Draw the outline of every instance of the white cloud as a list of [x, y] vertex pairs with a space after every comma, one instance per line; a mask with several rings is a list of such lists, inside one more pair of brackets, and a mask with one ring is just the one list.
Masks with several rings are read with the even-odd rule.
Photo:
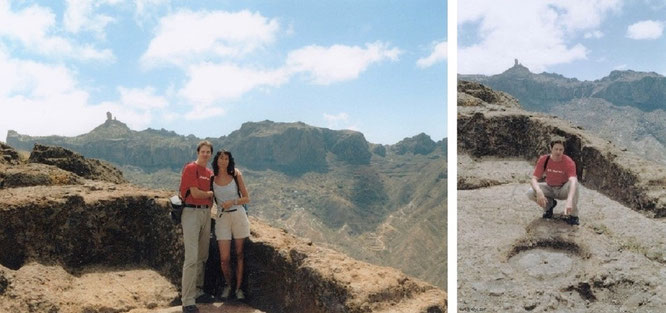
[[486, 0], [469, 0], [459, 2], [458, 17], [459, 29], [478, 22], [478, 32], [476, 36], [480, 38], [478, 42], [468, 46], [459, 46], [459, 73], [495, 74], [507, 69], [512, 65], [515, 58], [535, 72], [541, 72], [551, 65], [566, 63], [587, 58], [589, 49], [579, 43], [571, 42], [578, 32], [588, 32], [598, 28], [606, 15], [619, 9], [622, 3], [618, 0], [602, 0], [586, 1], [564, 0], [523, 1], [517, 0], [496, 1]]
[[660, 21], [646, 20], [632, 24], [628, 27], [626, 36], [629, 38], [639, 40], [648, 40], [657, 39], [662, 36], [663, 33], [664, 23]]
[[225, 109], [211, 105], [202, 105], [198, 104], [193, 106], [193, 109], [189, 112], [185, 114], [185, 120], [199, 120], [224, 115], [225, 113]]
[[185, 67], [191, 64], [207, 59], [218, 61], [224, 58], [230, 58], [241, 57], [274, 41], [280, 24], [274, 19], [269, 19], [258, 13], [244, 11], [233, 13], [221, 11], [209, 12], [193, 12], [185, 10], [162, 18], [157, 26], [156, 35], [151, 41], [147, 50], [141, 58], [142, 65], [149, 67], [167, 64]]
[[159, 19], [166, 13], [173, 12], [170, 4], [172, 0], [134, 0], [135, 9], [134, 14], [134, 20], [137, 25], [143, 29], [145, 25], [154, 25], [159, 23]]
[[105, 30], [106, 25], [116, 20], [109, 16], [101, 14], [95, 14], [94, 10], [94, 6], [98, 7], [106, 1], [100, 1], [94, 2], [86, 0], [67, 0], [67, 7], [64, 13], [63, 23], [66, 30], [72, 33], [77, 33], [83, 30], [88, 30], [93, 32], [101, 39], [105, 38]]
[[296, 50], [289, 53], [286, 63], [287, 68], [292, 72], [306, 72], [310, 74], [313, 83], [318, 84], [325, 85], [341, 81], [357, 78], [361, 72], [365, 71], [369, 65], [386, 60], [396, 61], [401, 52], [398, 48], [389, 48], [388, 44], [378, 42], [365, 44], [365, 49], [357, 46], [334, 45], [330, 47], [324, 47], [313, 45]]
[[12, 59], [1, 50], [0, 51], [0, 83], [0, 97], [4, 98], [22, 95], [24, 97], [49, 99], [49, 97], [66, 94], [70, 94], [75, 90], [76, 81], [70, 70], [61, 65], [48, 65], [32, 61], [28, 61]]
[[289, 77], [287, 72], [282, 69], [272, 70], [260, 70], [240, 67], [232, 64], [218, 64], [202, 63], [204, 64], [194, 65], [188, 68], [187, 75], [189, 79], [185, 85], [178, 93], [188, 101], [197, 105], [208, 106], [220, 100], [236, 99], [253, 89], [264, 86], [278, 86], [288, 81]]
[[447, 56], [447, 41], [443, 41], [435, 44], [432, 53], [428, 57], [424, 57], [417, 60], [417, 65], [421, 68], [426, 68], [431, 66], [442, 61], [446, 60]]
[[328, 128], [333, 129], [346, 129], [350, 130], [359, 131], [359, 127], [355, 124], [353, 124], [350, 120], [349, 114], [345, 112], [341, 112], [335, 115], [331, 114], [325, 113], [324, 112], [323, 117], [326, 122]]
[[342, 112], [336, 115], [333, 115], [325, 113], [324, 112], [323, 117], [327, 124], [327, 127], [332, 129], [339, 128], [343, 123], [347, 123], [349, 119], [349, 115], [344, 112]]
[[165, 97], [156, 95], [154, 87], [148, 87], [141, 89], [132, 89], [121, 87], [117, 88], [120, 93], [120, 102], [127, 107], [142, 110], [148, 110], [166, 108], [168, 104], [168, 100]]
[[603, 32], [599, 31], [600, 30], [596, 30], [594, 31], [587, 32], [584, 34], [584, 38], [593, 38], [598, 39], [603, 37], [604, 36]]
[[98, 104], [90, 104], [89, 93], [80, 87], [75, 72], [62, 65], [54, 65], [13, 58], [0, 49], [0, 117], [0, 140], [5, 141], [8, 129], [13, 129], [20, 133], [38, 136], [57, 135], [73, 136], [87, 132], [102, 123], [106, 117], [105, 113], [109, 111], [132, 128], [141, 129], [149, 125], [154, 109], [163, 107], [164, 103], [154, 92], [153, 88], [137, 89], [121, 89], [121, 99], [116, 102], [105, 102]]
[[[397, 48], [388, 49], [386, 45], [380, 43], [366, 44], [366, 49], [361, 48], [338, 45], [327, 48], [316, 46], [309, 46], [289, 53], [285, 66], [275, 69], [260, 69], [245, 67], [230, 63], [217, 63], [205, 62], [189, 66], [186, 71], [187, 80], [184, 86], [177, 91], [176, 95], [183, 98], [194, 107], [190, 118], [195, 118], [200, 113], [204, 113], [221, 101], [237, 99], [243, 95], [257, 88], [268, 87], [276, 87], [288, 82], [291, 77], [297, 73], [306, 72], [312, 75], [314, 84], [326, 84], [355, 78], [371, 64], [387, 59], [395, 60], [400, 52]], [[224, 110], [215, 112], [222, 115]]]
[[157, 7], [161, 6], [170, 2], [170, 0], [135, 0], [136, 11], [136, 15], [139, 16], [143, 16], [147, 14], [153, 9]]
[[213, 114], [220, 115], [225, 113], [223, 109], [215, 109], [220, 101], [237, 99], [255, 89], [265, 87], [276, 87], [288, 82], [291, 77], [297, 73], [306, 72], [312, 75], [314, 84], [326, 84], [355, 78], [371, 64], [387, 59], [395, 60], [400, 52], [397, 48], [388, 49], [386, 45], [380, 43], [366, 44], [366, 49], [355, 47], [337, 45], [327, 48], [316, 46], [311, 46], [290, 52], [284, 67], [273, 69], [260, 69], [245, 67], [230, 63], [217, 63], [205, 62], [189, 66], [186, 71], [187, 80], [184, 86], [177, 91], [176, 95], [181, 97], [188, 103], [192, 103], [193, 109], [186, 117], [189, 119], [204, 118]]
[[0, 41], [3, 37], [10, 40], [19, 42], [26, 48], [33, 52], [48, 56], [59, 57], [76, 58], [84, 60], [100, 60], [109, 61], [114, 59], [113, 53], [109, 49], [99, 50], [89, 45], [78, 45], [63, 37], [52, 34], [58, 32], [55, 22], [55, 16], [49, 9], [35, 5], [28, 7], [16, 12], [12, 11], [7, 1], [0, 1]]
[[349, 115], [347, 113], [343, 112], [340, 113], [336, 115], [334, 115], [325, 113], [323, 114], [324, 118], [327, 122], [335, 122], [346, 121], [349, 119]]
[[167, 122], [171, 122], [181, 118], [181, 114], [176, 113], [172, 112], [163, 112], [161, 115], [161, 119]]

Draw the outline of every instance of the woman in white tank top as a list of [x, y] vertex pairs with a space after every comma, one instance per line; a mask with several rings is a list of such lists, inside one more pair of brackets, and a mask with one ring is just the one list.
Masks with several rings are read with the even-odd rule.
[[222, 271], [227, 285], [224, 288], [221, 296], [225, 299], [229, 298], [231, 290], [232, 273], [230, 263], [231, 240], [234, 240], [236, 256], [236, 282], [235, 295], [237, 299], [242, 300], [246, 298], [241, 288], [243, 278], [244, 258], [243, 250], [245, 239], [250, 236], [249, 222], [243, 205], [250, 202], [249, 195], [245, 186], [241, 172], [235, 168], [235, 164], [232, 154], [227, 151], [221, 150], [216, 153], [213, 162], [214, 175], [212, 183], [215, 198], [218, 210], [215, 226], [215, 232], [219, 248]]

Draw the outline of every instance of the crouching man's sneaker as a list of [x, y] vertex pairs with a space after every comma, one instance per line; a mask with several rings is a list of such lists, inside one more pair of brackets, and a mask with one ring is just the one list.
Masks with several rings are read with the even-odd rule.
[[553, 199], [552, 204], [544, 213], [542, 217], [545, 219], [549, 219], [553, 217], [553, 210], [556, 205], [557, 205], [557, 201]]
[[182, 312], [185, 313], [198, 313], [200, 312], [196, 305], [190, 305], [188, 306], [184, 306]]
[[572, 216], [574, 215], [568, 217], [567, 222], [569, 225], [579, 225], [579, 218], [576, 216]]

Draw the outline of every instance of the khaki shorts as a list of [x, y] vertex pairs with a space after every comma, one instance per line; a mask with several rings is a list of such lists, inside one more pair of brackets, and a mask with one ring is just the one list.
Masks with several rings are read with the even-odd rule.
[[249, 221], [245, 209], [240, 205], [235, 207], [238, 211], [230, 212], [226, 212], [217, 217], [215, 225], [215, 233], [217, 240], [226, 240], [246, 238], [250, 236], [250, 232]]
[[[539, 185], [550, 206], [552, 199], [565, 200], [568, 198], [570, 183], [569, 181], [562, 186], [549, 186], [545, 182], [539, 183]], [[578, 183], [572, 201], [572, 210], [571, 215], [578, 216], [578, 212], [577, 201], [578, 203], [580, 185]], [[527, 193], [528, 198], [533, 201], [537, 201], [536, 193], [531, 185]]]

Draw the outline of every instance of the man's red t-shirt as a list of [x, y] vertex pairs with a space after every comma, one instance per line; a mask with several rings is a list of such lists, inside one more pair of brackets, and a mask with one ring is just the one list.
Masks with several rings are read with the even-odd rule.
[[[203, 191], [210, 191], [210, 180], [213, 173], [210, 169], [197, 165], [196, 162], [191, 162], [184, 167], [182, 175], [179, 189], [181, 196], [185, 196], [187, 190], [192, 187], [196, 187]], [[185, 204], [200, 205], [212, 205], [212, 198], [195, 199], [190, 193], [184, 200]]]
[[[574, 161], [567, 155], [563, 155], [561, 161], [554, 161], [551, 157], [548, 161], [546, 171], [546, 183], [550, 186], [561, 186], [565, 184], [570, 177], [576, 177], [576, 166]], [[536, 177], [542, 177], [543, 171], [544, 163], [548, 155], [543, 155], [538, 159], [533, 175]]]

